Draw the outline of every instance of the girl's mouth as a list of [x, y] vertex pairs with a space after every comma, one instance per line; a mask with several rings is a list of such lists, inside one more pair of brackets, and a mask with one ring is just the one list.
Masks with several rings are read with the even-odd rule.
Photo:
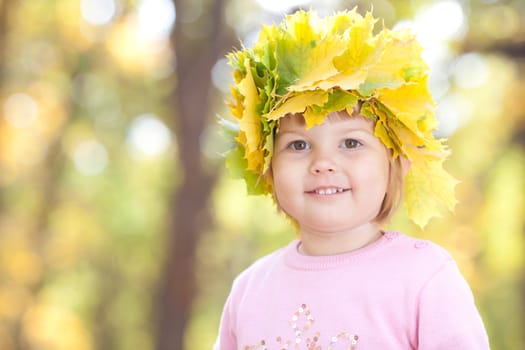
[[345, 192], [350, 190], [346, 188], [334, 187], [328, 187], [326, 188], [320, 188], [309, 191], [307, 193], [322, 195], [331, 195]]

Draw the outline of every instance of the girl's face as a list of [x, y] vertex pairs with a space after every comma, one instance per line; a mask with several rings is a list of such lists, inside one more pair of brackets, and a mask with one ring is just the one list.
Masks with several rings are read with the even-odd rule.
[[362, 117], [351, 117], [347, 115], [333, 114], [327, 117], [324, 123], [306, 130], [303, 118], [299, 115], [288, 116], [281, 119], [279, 131], [276, 136], [275, 147], [271, 165], [275, 195], [281, 208], [299, 223], [301, 233], [334, 233], [344, 231], [362, 230], [368, 226], [375, 227], [374, 221], [379, 211], [386, 192], [389, 175], [389, 155], [384, 145], [373, 133], [373, 122]]

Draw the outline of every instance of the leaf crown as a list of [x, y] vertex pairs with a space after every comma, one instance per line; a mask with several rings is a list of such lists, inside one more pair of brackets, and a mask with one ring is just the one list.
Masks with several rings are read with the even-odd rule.
[[405, 178], [404, 201], [410, 219], [422, 227], [434, 216], [439, 216], [444, 209], [452, 210], [456, 203], [454, 188], [457, 181], [443, 169], [442, 165], [449, 153], [443, 139], [436, 139], [433, 134], [438, 124], [434, 114], [435, 104], [427, 86], [428, 67], [421, 57], [422, 48], [408, 30], [390, 30], [384, 27], [375, 35], [374, 28], [377, 21], [369, 11], [362, 17], [355, 8], [351, 11], [343, 11], [321, 19], [312, 11], [300, 11], [287, 16], [280, 25], [263, 26], [258, 39], [252, 48], [243, 48], [228, 54], [229, 63], [233, 68], [234, 84], [230, 87], [231, 99], [228, 104], [237, 123], [227, 122], [223, 124], [235, 140], [236, 147], [228, 152], [226, 162], [233, 176], [245, 179], [249, 194], [267, 194], [273, 191], [270, 177], [264, 176], [268, 169], [273, 152], [273, 137], [280, 118], [289, 114], [300, 113], [304, 116], [307, 128], [323, 123], [327, 115], [333, 112], [345, 110], [351, 115], [356, 105], [360, 103], [360, 114], [375, 121], [374, 133], [392, 153], [393, 157], [405, 156], [412, 164]]

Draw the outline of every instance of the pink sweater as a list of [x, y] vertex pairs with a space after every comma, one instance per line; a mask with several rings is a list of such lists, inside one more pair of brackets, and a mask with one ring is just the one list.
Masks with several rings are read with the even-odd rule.
[[489, 348], [488, 339], [471, 291], [452, 258], [444, 249], [427, 241], [417, 240], [396, 232], [386, 232], [381, 239], [359, 250], [341, 255], [317, 257], [300, 255], [297, 251], [298, 240], [259, 260], [236, 278], [224, 309], [217, 341], [213, 350], [284, 349], [316, 350], [341, 349], [372, 350], [405, 349], [480, 350]]

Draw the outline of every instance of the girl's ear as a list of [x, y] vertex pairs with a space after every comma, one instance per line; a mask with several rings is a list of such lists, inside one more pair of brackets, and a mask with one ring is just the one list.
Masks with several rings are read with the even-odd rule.
[[401, 155], [399, 156], [402, 170], [403, 178], [407, 175], [408, 171], [410, 170], [411, 164], [410, 160], [409, 160], [405, 157]]

